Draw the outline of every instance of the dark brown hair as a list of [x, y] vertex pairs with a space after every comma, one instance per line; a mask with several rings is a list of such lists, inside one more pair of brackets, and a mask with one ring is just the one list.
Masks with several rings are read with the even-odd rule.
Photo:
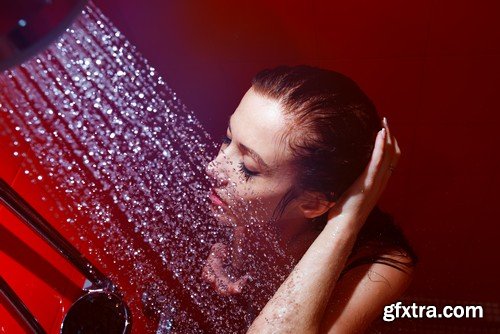
[[[260, 71], [252, 80], [252, 87], [258, 93], [277, 100], [281, 105], [285, 116], [288, 120], [287, 129], [284, 134], [290, 146], [297, 172], [295, 183], [282, 199], [275, 211], [275, 217], [279, 217], [290, 201], [304, 191], [321, 192], [328, 200], [336, 201], [361, 174], [369, 162], [374, 146], [376, 136], [381, 127], [381, 120], [373, 103], [354, 81], [341, 73], [309, 66], [300, 66], [281, 66]], [[353, 254], [368, 246], [371, 250], [369, 255], [360, 259], [366, 262], [382, 262], [391, 265], [384, 255], [397, 251], [408, 256], [412, 259], [411, 265], [415, 263], [416, 257], [399, 229], [393, 222], [391, 217], [376, 207], [371, 213], [359, 235]], [[326, 224], [326, 214], [319, 218], [320, 226]]]

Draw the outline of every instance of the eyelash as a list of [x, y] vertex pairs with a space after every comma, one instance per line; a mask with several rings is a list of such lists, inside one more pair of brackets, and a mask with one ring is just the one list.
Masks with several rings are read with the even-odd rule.
[[224, 135], [224, 137], [223, 135], [221, 139], [223, 143], [224, 144], [229, 144], [231, 143], [231, 139], [226, 135]]
[[239, 164], [239, 168], [242, 173], [243, 173], [246, 180], [247, 181], [252, 177], [258, 175], [258, 173], [256, 172], [251, 171], [246, 168], [242, 162]]
[[[242, 163], [244, 162], [240, 162], [239, 165], [239, 169], [240, 171], [244, 176], [247, 182], [251, 177], [256, 176], [260, 173], [251, 171]], [[225, 134], [222, 138], [222, 140], [223, 144], [227, 144], [227, 145], [231, 143], [231, 139], [226, 135]]]

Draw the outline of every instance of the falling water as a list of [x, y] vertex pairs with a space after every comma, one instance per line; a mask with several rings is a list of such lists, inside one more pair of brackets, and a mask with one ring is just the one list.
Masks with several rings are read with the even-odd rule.
[[[25, 173], [54, 199], [55, 210], [65, 217], [67, 230], [75, 230], [79, 240], [87, 249], [82, 250], [103, 266], [105, 271], [123, 290], [135, 316], [144, 321], [149, 332], [167, 332], [173, 326], [177, 332], [243, 332], [258, 310], [242, 297], [221, 297], [200, 280], [200, 272], [211, 245], [227, 238], [208, 213], [207, 193], [209, 189], [204, 170], [216, 151], [217, 146], [193, 114], [133, 46], [94, 5], [90, 4], [59, 41], [28, 62], [0, 75], [0, 134], [9, 138], [14, 156], [23, 158]], [[261, 284], [258, 289], [265, 290], [266, 284]]]

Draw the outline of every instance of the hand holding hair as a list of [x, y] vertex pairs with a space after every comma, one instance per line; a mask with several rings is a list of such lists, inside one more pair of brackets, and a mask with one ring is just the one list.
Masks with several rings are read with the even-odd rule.
[[336, 224], [342, 222], [346, 222], [346, 216], [351, 216], [349, 220], [356, 231], [360, 229], [367, 217], [378, 201], [385, 188], [392, 173], [397, 164], [401, 154], [396, 138], [391, 134], [385, 116], [383, 119], [383, 127], [377, 135], [372, 155], [369, 163], [363, 172], [358, 178], [345, 192], [337, 203], [329, 210], [328, 219], [328, 224]]

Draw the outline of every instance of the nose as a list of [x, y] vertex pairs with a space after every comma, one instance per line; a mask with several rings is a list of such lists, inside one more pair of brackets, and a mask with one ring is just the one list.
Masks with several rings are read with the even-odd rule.
[[225, 157], [223, 152], [219, 152], [216, 158], [209, 163], [206, 168], [206, 173], [210, 178], [212, 182], [214, 187], [219, 188], [226, 186], [229, 182], [229, 177], [227, 169], [226, 162], [227, 158]]

